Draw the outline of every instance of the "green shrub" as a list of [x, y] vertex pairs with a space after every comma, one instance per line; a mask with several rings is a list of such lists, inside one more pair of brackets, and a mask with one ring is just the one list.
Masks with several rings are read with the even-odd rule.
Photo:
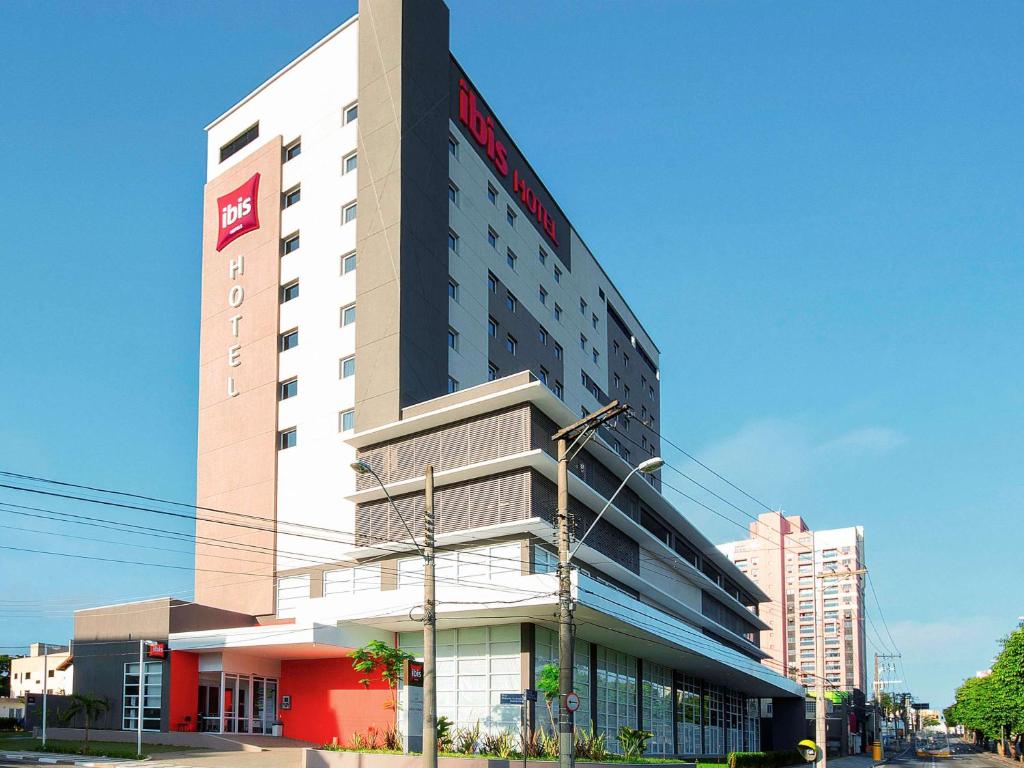
[[[605, 733], [579, 727], [575, 731], [575, 754], [579, 760], [601, 761], [609, 758], [609, 753], [605, 741]], [[557, 734], [554, 738], [554, 746], [555, 754], [558, 755], [558, 739]]]
[[471, 728], [461, 728], [457, 730], [454, 739], [454, 744], [455, 752], [463, 754], [474, 754], [481, 735], [481, 729], [479, 721]]
[[447, 717], [443, 715], [437, 718], [437, 740], [439, 752], [453, 752], [454, 748], [452, 727], [454, 723]]
[[[635, 760], [643, 756], [646, 751], [647, 743], [653, 736], [652, 732], [627, 726], [620, 726], [618, 733], [618, 741], [622, 749], [624, 756], [627, 760]], [[735, 768], [733, 765], [729, 768]]]
[[782, 750], [767, 752], [730, 752], [727, 757], [728, 768], [782, 768], [786, 766], [799, 765], [805, 762], [801, 754], [796, 750]]
[[516, 742], [516, 736], [510, 731], [504, 729], [495, 733], [487, 733], [482, 736], [480, 742], [480, 754], [488, 756], [495, 756], [502, 759], [508, 759], [512, 757], [515, 752]]
[[0, 717], [0, 731], [19, 731], [23, 730], [21, 720], [13, 717]]

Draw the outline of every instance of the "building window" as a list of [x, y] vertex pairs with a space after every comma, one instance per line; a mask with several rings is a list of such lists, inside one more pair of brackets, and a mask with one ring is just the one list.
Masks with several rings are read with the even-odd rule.
[[649, 399], [654, 400], [655, 398], [655, 394], [654, 389], [652, 385], [651, 384], [648, 388], [648, 395]]
[[343, 174], [347, 174], [357, 170], [358, 162], [358, 156], [356, 152], [351, 152], [343, 158], [342, 169]]
[[296, 140], [285, 147], [283, 153], [283, 162], [287, 162], [297, 157], [301, 154], [301, 140]]
[[278, 447], [280, 450], [284, 450], [295, 447], [297, 443], [297, 431], [294, 427], [289, 429], [283, 430], [278, 433]]
[[548, 385], [548, 374], [547, 370], [542, 367], [539, 369], [538, 378], [544, 385]]
[[339, 368], [340, 378], [348, 378], [354, 376], [356, 367], [355, 356], [350, 356], [340, 360]]
[[630, 396], [630, 388], [628, 385], [624, 385], [623, 389], [624, 395], [624, 399], [628, 400]]
[[220, 148], [220, 162], [224, 162], [228, 158], [259, 137], [259, 123], [257, 122], [227, 143]]
[[284, 303], [290, 301], [299, 297], [299, 280], [295, 280], [282, 287], [281, 292], [281, 302]]
[[287, 208], [299, 202], [301, 198], [301, 190], [300, 185], [297, 185], [285, 193], [283, 197], [283, 208]]
[[598, 351], [596, 348], [592, 348], [592, 359], [595, 365], [599, 363], [600, 356]]
[[587, 339], [585, 335], [581, 334], [580, 337], [580, 349], [585, 352], [587, 345]]
[[358, 103], [352, 103], [343, 110], [343, 124], [347, 125], [357, 120], [358, 114]]
[[487, 199], [492, 205], [496, 205], [497, 196], [497, 192], [495, 188], [489, 183], [487, 185]]
[[492, 273], [488, 272], [488, 288], [491, 293], [497, 293], [497, 280]]
[[562, 274], [561, 270], [556, 266], [554, 269], [554, 278], [556, 283], [560, 283], [561, 278]]
[[343, 327], [351, 325], [355, 322], [356, 316], [356, 304], [351, 304], [340, 309], [341, 319], [341, 324]]
[[448, 395], [459, 391], [460, 387], [459, 381], [448, 375], [447, 382], [447, 389]]
[[513, 355], [516, 355], [517, 349], [517, 341], [511, 334], [507, 335], [505, 345], [508, 352]]
[[124, 730], [136, 730], [139, 724], [140, 708], [141, 703], [141, 719], [143, 731], [159, 731], [161, 723], [162, 676], [163, 668], [163, 661], [145, 661], [143, 667], [140, 682], [140, 668], [138, 662], [124, 664], [123, 687], [123, 709], [122, 726]]
[[296, 329], [281, 334], [280, 339], [280, 350], [285, 351], [297, 347], [299, 339], [298, 330]]
[[544, 327], [540, 325], [538, 333], [538, 339], [541, 344], [545, 346], [548, 344], [548, 333]]
[[587, 303], [582, 297], [580, 300], [580, 310], [581, 314], [585, 315], [587, 310]]
[[341, 272], [343, 275], [352, 272], [356, 269], [356, 252], [352, 252], [341, 257]]
[[447, 343], [449, 348], [458, 351], [459, 334], [457, 331], [450, 327], [448, 328], [447, 335]]
[[511, 312], [516, 312], [518, 307], [518, 300], [511, 291], [507, 291], [506, 300], [506, 308]]
[[297, 395], [297, 378], [292, 378], [279, 384], [279, 400], [285, 400], [291, 398]]
[[300, 246], [300, 238], [299, 233], [294, 233], [283, 240], [282, 245], [282, 250], [283, 254], [289, 254], [298, 250]]
[[629, 358], [628, 354], [623, 353], [623, 367], [628, 369], [629, 365]]
[[563, 386], [561, 382], [556, 380], [554, 384], [553, 390], [555, 395], [560, 399], [564, 399], [564, 390]]
[[491, 247], [496, 249], [497, 245], [498, 236], [496, 232], [492, 229], [488, 227], [487, 237], [488, 243]]
[[517, 258], [516, 254], [510, 249], [507, 249], [507, 253], [506, 258], [507, 264], [513, 271], [516, 270]]
[[459, 299], [459, 286], [457, 282], [453, 278], [449, 278], [448, 285], [448, 294], [449, 298], [457, 302]]
[[546, 265], [547, 255], [544, 249], [541, 247], [538, 251], [538, 257], [541, 265]]
[[546, 301], [548, 296], [548, 292], [544, 288], [543, 286], [539, 286], [538, 296], [540, 301], [542, 305], [546, 305]]
[[342, 212], [342, 223], [345, 224], [349, 223], [355, 220], [357, 215], [357, 202], [353, 202], [343, 207]]
[[339, 413], [339, 431], [346, 432], [354, 430], [355, 420], [355, 414], [354, 410], [350, 409]]
[[613, 374], [613, 386], [615, 390], [619, 389], [621, 385], [621, 377], [617, 374]]
[[493, 381], [497, 379], [499, 374], [498, 369], [495, 365], [489, 363], [488, 368], [488, 381]]
[[453, 182], [449, 182], [448, 189], [448, 198], [451, 203], [457, 206], [459, 205], [459, 190], [457, 186]]
[[448, 236], [448, 246], [449, 250], [457, 254], [459, 250], [459, 236], [453, 231], [449, 229]]
[[563, 312], [562, 308], [556, 303], [554, 306], [554, 316], [557, 322], [561, 322], [562, 318]]
[[554, 345], [554, 353], [555, 359], [560, 360], [563, 358], [563, 349], [561, 345], [556, 342]]
[[448, 144], [448, 148], [449, 152], [453, 157], [458, 158], [459, 152], [459, 141], [449, 134]]
[[598, 329], [599, 319], [597, 315], [593, 313], [592, 318], [592, 326], [595, 330]]
[[509, 205], [507, 206], [506, 215], [506, 219], [509, 226], [515, 227], [516, 218], [516, 214]]
[[492, 318], [488, 318], [488, 335], [491, 337], [496, 337], [497, 333], [498, 323]]

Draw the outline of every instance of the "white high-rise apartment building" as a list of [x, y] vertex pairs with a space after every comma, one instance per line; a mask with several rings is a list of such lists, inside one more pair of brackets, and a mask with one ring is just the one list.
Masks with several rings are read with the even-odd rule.
[[[772, 628], [761, 635], [761, 646], [771, 657], [772, 666], [812, 689], [816, 682], [818, 652], [822, 654], [823, 673], [829, 687], [848, 691], [859, 690], [869, 696], [871, 692], [867, 687], [865, 645], [864, 575], [849, 575], [864, 567], [864, 534], [861, 526], [819, 531], [811, 531], [802, 517], [773, 512], [760, 515], [758, 521], [750, 524], [750, 538], [719, 545], [719, 549], [772, 599], [761, 606], [761, 615]], [[823, 635], [816, 638], [819, 621]]]

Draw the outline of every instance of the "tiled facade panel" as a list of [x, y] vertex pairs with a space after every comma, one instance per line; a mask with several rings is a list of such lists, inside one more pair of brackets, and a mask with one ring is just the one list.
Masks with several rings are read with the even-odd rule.
[[[489, 363], [497, 368], [498, 377], [528, 369], [553, 390], [556, 381], [564, 384], [563, 360], [556, 357], [555, 349], [558, 342], [550, 334], [547, 327], [535, 318], [523, 304], [519, 296], [510, 290], [498, 277], [493, 277], [495, 290], [488, 289], [488, 316], [496, 323], [496, 333], [488, 336], [488, 351]], [[515, 355], [509, 351], [507, 345], [509, 336], [515, 339]]]
[[[462, 530], [511, 522], [528, 518], [532, 507], [530, 499], [531, 486], [529, 469], [523, 469], [507, 473], [440, 487], [435, 490], [435, 509], [436, 531], [439, 535]], [[393, 497], [395, 508], [385, 499], [359, 504], [356, 509], [355, 536], [357, 546], [370, 546], [384, 542], [407, 540], [406, 524], [417, 537], [423, 530], [424, 495], [421, 491]]]

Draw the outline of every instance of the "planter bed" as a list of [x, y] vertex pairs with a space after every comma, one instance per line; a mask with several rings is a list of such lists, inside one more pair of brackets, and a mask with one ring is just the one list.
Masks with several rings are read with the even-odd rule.
[[[323, 750], [307, 748], [303, 750], [302, 768], [422, 768], [422, 757], [418, 754], [405, 754], [348, 750]], [[520, 768], [524, 765], [522, 759], [508, 759], [475, 754], [462, 756], [439, 756], [438, 768]], [[611, 765], [620, 768], [644, 768], [655, 764], [668, 765], [674, 768], [696, 768], [696, 763], [678, 760], [649, 758], [637, 763], [618, 761], [597, 762], [578, 760], [574, 764], [579, 768], [606, 768]], [[558, 760], [546, 760], [528, 759], [526, 768], [552, 768], [558, 765]]]

